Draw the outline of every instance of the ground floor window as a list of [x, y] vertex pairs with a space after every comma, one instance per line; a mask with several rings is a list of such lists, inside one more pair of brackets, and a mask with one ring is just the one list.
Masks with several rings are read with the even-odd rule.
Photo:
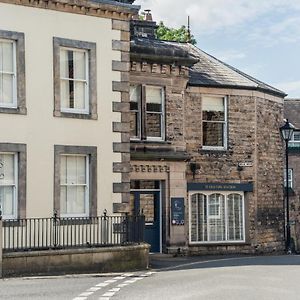
[[191, 235], [191, 242], [209, 242], [244, 241], [245, 239], [244, 233], [245, 229], [244, 214], [244, 197], [243, 193], [237, 192], [201, 192], [191, 195], [190, 199]]
[[0, 202], [2, 214], [4, 218], [15, 218], [17, 215], [17, 197], [18, 191], [17, 193], [18, 183], [18, 157], [16, 153], [0, 153]]
[[88, 216], [89, 214], [89, 167], [89, 156], [85, 155], [61, 155], [60, 160], [61, 171], [60, 174], [60, 201], [61, 215], [64, 216]]

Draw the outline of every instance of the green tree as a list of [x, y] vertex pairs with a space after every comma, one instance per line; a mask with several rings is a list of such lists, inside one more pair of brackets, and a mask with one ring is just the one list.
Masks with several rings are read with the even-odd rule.
[[193, 35], [190, 35], [187, 28], [184, 25], [177, 29], [176, 28], [172, 28], [165, 26], [163, 22], [161, 21], [156, 31], [156, 35], [158, 39], [163, 40], [169, 41], [184, 42], [189, 42], [194, 45], [197, 43], [197, 42]]

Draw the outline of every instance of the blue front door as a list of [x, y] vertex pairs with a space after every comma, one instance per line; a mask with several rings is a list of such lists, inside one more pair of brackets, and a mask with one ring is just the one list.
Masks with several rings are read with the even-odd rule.
[[160, 252], [160, 192], [156, 191], [139, 191], [137, 192], [131, 192], [134, 196], [134, 208], [136, 213], [140, 213], [145, 215], [145, 241], [151, 245], [150, 252]]

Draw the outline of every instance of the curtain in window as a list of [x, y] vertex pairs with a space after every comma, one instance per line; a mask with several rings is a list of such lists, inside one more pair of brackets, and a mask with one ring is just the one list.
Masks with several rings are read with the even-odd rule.
[[75, 214], [82, 215], [87, 213], [86, 209], [87, 203], [87, 192], [88, 188], [87, 175], [87, 162], [86, 164], [87, 156], [72, 156], [62, 155], [61, 160], [61, 214], [68, 214], [73, 215]]
[[14, 82], [15, 78], [14, 57], [14, 43], [11, 41], [0, 41], [0, 103], [10, 106], [14, 103]]
[[86, 99], [87, 89], [87, 65], [86, 61], [88, 53], [85, 51], [80, 51], [65, 49], [60, 49], [60, 63], [61, 85], [61, 102], [62, 108], [67, 109], [85, 110], [88, 108]]
[[5, 218], [13, 218], [15, 215], [15, 192], [16, 188], [15, 159], [15, 154], [5, 154], [1, 153], [0, 156], [0, 202], [2, 209], [2, 213]]
[[195, 241], [204, 242], [240, 241], [244, 240], [243, 197], [239, 194], [235, 193], [227, 195], [226, 194], [216, 193], [208, 195], [198, 193], [191, 196], [191, 242], [197, 242]]

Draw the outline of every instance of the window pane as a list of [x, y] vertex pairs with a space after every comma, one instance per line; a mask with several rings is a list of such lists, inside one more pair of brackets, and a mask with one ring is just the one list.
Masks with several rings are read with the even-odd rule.
[[65, 80], [61, 80], [61, 108], [69, 108], [70, 106], [70, 96], [69, 81]]
[[224, 121], [225, 119], [225, 113], [223, 112], [207, 111], [203, 111], [202, 114], [203, 121]]
[[149, 137], [160, 137], [162, 136], [162, 132], [161, 121], [162, 115], [160, 114], [147, 113], [146, 116], [146, 136]]
[[13, 72], [13, 43], [11, 42], [1, 42], [0, 40], [0, 73], [3, 72]]
[[84, 52], [75, 51], [73, 52], [74, 62], [74, 78], [77, 79], [86, 80], [86, 58], [85, 60], [86, 53]]
[[139, 86], [131, 86], [130, 89], [130, 111], [131, 109], [130, 118], [130, 133], [131, 137], [139, 138], [140, 136], [140, 115], [141, 117], [140, 107], [141, 87]]
[[211, 202], [214, 206], [216, 204], [214, 203], [219, 203], [220, 214], [218, 215], [210, 216], [209, 214], [208, 223], [208, 228], [209, 232], [208, 237], [209, 235], [209, 241], [222, 241], [226, 240], [225, 231], [226, 233], [225, 224], [225, 197], [221, 194], [213, 194], [209, 196], [209, 205]]
[[293, 139], [295, 141], [300, 141], [300, 133], [296, 132], [298, 133], [294, 132]]
[[206, 146], [224, 146], [224, 123], [204, 122], [203, 123], [203, 145]]
[[[86, 157], [84, 156], [62, 156], [61, 165], [61, 183], [65, 182], [67, 184], [86, 184]], [[62, 168], [66, 168], [65, 172]]]
[[243, 234], [243, 215], [242, 211], [243, 207], [242, 202], [242, 196], [238, 194], [230, 194], [228, 197], [227, 203], [228, 225], [228, 240], [242, 240], [244, 239]]
[[155, 212], [154, 204], [155, 206], [154, 197], [156, 197], [152, 194], [140, 194], [140, 210], [143, 215], [144, 213], [145, 218], [145, 222], [149, 222], [153, 223], [155, 221], [155, 217], [154, 210]]
[[86, 83], [82, 82], [74, 82], [75, 87], [74, 96], [74, 108], [79, 109], [85, 109], [85, 95]]
[[85, 195], [85, 191], [86, 187], [82, 186], [64, 186], [62, 187], [61, 188], [61, 213], [64, 214], [85, 214], [85, 200], [86, 202]]
[[0, 185], [7, 184], [11, 185], [15, 184], [15, 175], [14, 158], [14, 154], [0, 154]]
[[162, 112], [162, 90], [161, 88], [151, 87], [146, 87], [146, 99], [147, 111], [152, 112]]
[[202, 110], [204, 111], [225, 112], [224, 103], [224, 98], [222, 97], [204, 97], [202, 100]]
[[13, 216], [14, 214], [14, 187], [12, 186], [0, 186], [0, 203], [2, 208], [2, 212], [4, 216]]
[[130, 136], [133, 137], [139, 137], [139, 113], [137, 112], [131, 112], [130, 115]]
[[60, 52], [60, 70], [61, 78], [69, 78], [68, 60], [68, 51], [64, 49], [61, 49]]
[[0, 102], [3, 103], [8, 104], [12, 104], [13, 102], [13, 82], [14, 78], [13, 75], [7, 74], [1, 74], [0, 72]]
[[207, 199], [206, 195], [200, 194], [196, 194], [192, 196], [191, 203], [191, 240], [194, 241], [206, 241], [208, 240], [207, 233]]

